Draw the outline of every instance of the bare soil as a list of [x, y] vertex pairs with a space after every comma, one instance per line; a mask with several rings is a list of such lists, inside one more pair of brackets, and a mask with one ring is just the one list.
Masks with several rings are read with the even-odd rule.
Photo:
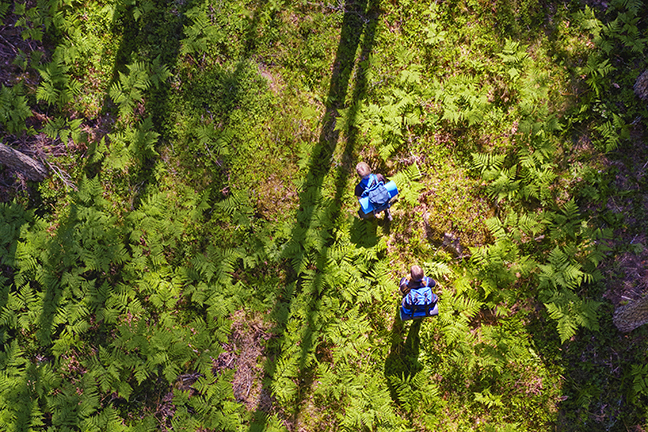
[[251, 318], [243, 311], [237, 311], [232, 316], [233, 321], [231, 329], [232, 331], [228, 343], [223, 345], [224, 352], [214, 361], [214, 372], [217, 373], [224, 369], [236, 369], [233, 381], [233, 391], [235, 399], [239, 402], [244, 404], [250, 412], [261, 412], [270, 413], [273, 408], [273, 399], [269, 391], [262, 386], [263, 370], [262, 364], [265, 358], [264, 350], [266, 341], [271, 337], [269, 325], [256, 318]]

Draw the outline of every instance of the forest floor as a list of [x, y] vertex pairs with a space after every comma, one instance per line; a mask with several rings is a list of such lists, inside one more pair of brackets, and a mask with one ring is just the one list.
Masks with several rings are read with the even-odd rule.
[[[10, 327], [6, 341], [24, 344], [25, 362], [40, 370], [61, 372], [59, 387], [73, 383], [78, 388], [50, 389], [35, 397], [45, 411], [60, 401], [76, 407], [75, 394], [100, 394], [83, 415], [93, 420], [106, 412], [133, 429], [151, 421], [162, 430], [191, 417], [197, 430], [299, 431], [356, 430], [541, 431], [644, 430], [646, 390], [635, 392], [636, 366], [645, 363], [648, 328], [621, 335], [610, 320], [615, 308], [648, 292], [648, 148], [645, 118], [628, 119], [630, 136], [607, 154], [596, 129], [620, 103], [600, 101], [592, 89], [607, 83], [605, 68], [607, 60], [595, 49], [593, 30], [610, 9], [606, 2], [555, 3], [548, 19], [542, 2], [420, 2], [268, 2], [251, 0], [224, 2], [139, 2], [123, 8], [66, 8], [70, 26], [87, 25], [82, 32], [43, 43], [23, 38], [10, 12], [0, 27], [0, 84], [8, 87], [21, 80], [32, 106], [22, 135], [7, 134], [6, 143], [34, 157], [47, 155], [54, 175], [41, 185], [29, 184], [9, 170], [0, 170], [0, 203], [16, 202], [39, 216], [28, 223], [17, 217], [8, 230], [21, 250], [0, 247], [4, 269], [0, 311]], [[399, 180], [402, 191], [392, 210], [394, 222], [357, 220], [354, 163], [361, 160]], [[417, 262], [439, 281], [442, 313], [435, 318], [408, 324], [395, 315], [400, 300], [395, 283]], [[87, 64], [87, 55], [69, 63], [71, 82], [83, 83], [81, 92], [67, 104], [51, 104], [35, 96], [44, 79], [28, 59], [42, 67], [56, 49], [73, 57], [61, 42], [89, 46], [103, 64]], [[569, 269], [583, 277], [589, 247], [586, 226], [614, 229], [599, 269], [604, 280], [560, 286], [569, 276], [549, 259], [563, 252]], [[54, 121], [82, 120], [83, 139], [49, 138], [44, 127]], [[65, 347], [72, 346], [89, 372], [87, 383], [66, 369]], [[42, 336], [32, 317], [47, 322], [39, 298], [51, 306], [53, 342]], [[162, 83], [135, 84], [163, 57]], [[584, 202], [570, 187], [591, 187], [605, 202]], [[142, 91], [129, 102], [116, 102], [122, 83]], [[20, 384], [31, 382], [20, 362], [6, 374]], [[572, 164], [587, 169], [589, 163], [600, 168], [589, 186]], [[2, 410], [24, 396], [0, 388]], [[34, 409], [33, 417], [53, 425], [59, 418]], [[561, 219], [574, 199], [580, 208]], [[561, 293], [571, 295], [565, 305], [554, 299]], [[136, 414], [153, 409], [155, 421]], [[521, 131], [522, 119], [532, 132]]]
[[648, 292], [648, 217], [648, 190], [646, 178], [646, 171], [648, 164], [648, 146], [641, 121], [632, 130], [631, 144], [622, 150], [608, 155], [607, 164], [614, 174], [614, 188], [619, 192], [608, 199], [607, 208], [624, 220], [623, 226], [615, 230], [611, 245], [616, 255], [603, 262], [602, 267], [608, 289], [604, 295], [615, 307], [629, 301], [635, 300]]

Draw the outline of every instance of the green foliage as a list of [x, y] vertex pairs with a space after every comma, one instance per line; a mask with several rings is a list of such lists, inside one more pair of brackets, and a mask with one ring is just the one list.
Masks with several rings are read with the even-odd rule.
[[529, 61], [529, 56], [527, 52], [528, 47], [509, 39], [507, 39], [504, 47], [502, 53], [498, 54], [506, 66], [506, 71], [513, 82], [520, 77], [521, 72]]
[[541, 265], [540, 284], [540, 289], [551, 289], [564, 288], [573, 290], [580, 286], [584, 278], [584, 274], [581, 270], [581, 266], [572, 256], [572, 251], [565, 251], [557, 247], [550, 252], [548, 265]]
[[486, 154], [476, 153], [472, 153], [473, 163], [473, 168], [480, 170], [480, 174], [486, 177], [490, 177], [494, 174], [498, 172], [502, 166], [506, 158], [506, 155]]
[[488, 99], [488, 94], [489, 90], [488, 86], [483, 86], [476, 77], [464, 75], [455, 75], [441, 84], [436, 84], [433, 93], [433, 97], [443, 106], [443, 114], [442, 119], [447, 121], [453, 125], [457, 125], [465, 123], [470, 126], [481, 123], [484, 119], [490, 107]]
[[109, 154], [107, 155], [106, 160], [109, 168], [117, 170], [124, 170], [135, 161], [143, 162], [146, 158], [157, 154], [155, 147], [158, 141], [159, 134], [153, 130], [152, 117], [148, 117], [135, 127], [127, 126], [123, 132], [116, 132], [109, 135], [110, 141], [110, 152], [104, 149], [100, 149]]
[[384, 97], [381, 104], [370, 103], [359, 108], [354, 106], [340, 110], [340, 115], [337, 119], [336, 129], [347, 131], [351, 126], [358, 126], [363, 132], [368, 133], [371, 144], [377, 147], [380, 155], [385, 161], [391, 158], [398, 150], [406, 138], [408, 131], [422, 123], [421, 116], [422, 112], [421, 101], [423, 90], [420, 75], [420, 65], [411, 65], [400, 73], [397, 87], [393, 89], [391, 94]]
[[[119, 219], [105, 212], [106, 201], [102, 197], [104, 191], [97, 178], [81, 181], [67, 221], [51, 239], [42, 223], [39, 231], [32, 230], [17, 247], [15, 261], [8, 255], [3, 256], [4, 261], [16, 267], [15, 285], [19, 290], [10, 293], [0, 315], [7, 327], [25, 329], [23, 341], [29, 345], [34, 336], [42, 342], [51, 341], [49, 348], [57, 362], [63, 362], [74, 351], [83, 368], [89, 372], [84, 375], [84, 401], [80, 406], [75, 398], [77, 391], [59, 393], [46, 407], [56, 413], [52, 424], [97, 421], [93, 414], [99, 413], [98, 395], [114, 394], [135, 406], [151, 392], [165, 391], [187, 367], [211, 373], [211, 358], [217, 357], [226, 335], [223, 331], [223, 314], [209, 315], [209, 322], [199, 317], [181, 314], [178, 299], [185, 285], [197, 283], [186, 277], [187, 269], [174, 271], [167, 261], [180, 246], [178, 242], [183, 230], [164, 217], [178, 211], [169, 211], [169, 202], [163, 197], [153, 197], [125, 222], [131, 233], [129, 239], [122, 239]], [[201, 424], [219, 428], [231, 428], [229, 415], [235, 415], [231, 407], [222, 412], [223, 404], [232, 396], [222, 390], [215, 394], [212, 390], [206, 391], [202, 406], [197, 398], [188, 405], [205, 414]], [[59, 385], [62, 369], [52, 369], [53, 381], [42, 381], [50, 392]], [[93, 341], [91, 335], [102, 335], [88, 321], [98, 322], [114, 335], [106, 339], [106, 334]], [[6, 221], [14, 225], [25, 219], [7, 207]], [[212, 286], [208, 304], [223, 306], [223, 298], [215, 297], [217, 286]], [[160, 389], [147, 387], [151, 380], [164, 383]], [[51, 299], [51, 289], [61, 290], [59, 296]], [[187, 204], [188, 210], [194, 210], [199, 201]], [[56, 328], [65, 324], [63, 332], [53, 331], [49, 326]], [[23, 395], [4, 394], [5, 400]], [[111, 274], [121, 274], [116, 281]], [[39, 417], [32, 412], [32, 422]], [[219, 263], [227, 262], [217, 257]]]
[[594, 129], [599, 135], [598, 139], [595, 141], [598, 146], [608, 152], [616, 150], [622, 141], [630, 138], [629, 125], [625, 123], [621, 116], [620, 116], [613, 112], [611, 121], [609, 120], [594, 127]]
[[392, 179], [397, 185], [399, 193], [399, 198], [412, 206], [416, 206], [421, 190], [423, 189], [423, 185], [418, 181], [422, 175], [417, 164], [415, 163], [411, 165], [395, 174]]
[[608, 59], [601, 59], [594, 56], [590, 56], [587, 61], [587, 65], [583, 67], [581, 72], [589, 77], [586, 82], [599, 98], [602, 87], [607, 84], [603, 79], [613, 71], [614, 71], [614, 67], [609, 63]]
[[4, 25], [3, 21], [11, 5], [10, 1], [6, 1], [2, 0], [4, 1], [0, 1], [0, 25]]
[[191, 26], [185, 26], [185, 39], [181, 40], [182, 47], [180, 52], [184, 55], [191, 54], [201, 54], [211, 52], [210, 48], [225, 41], [226, 35], [218, 26], [214, 25], [207, 12], [203, 7], [197, 6], [186, 12], [186, 16], [192, 21]]
[[398, 400], [405, 411], [411, 413], [416, 410], [424, 410], [434, 406], [434, 402], [438, 395], [438, 390], [434, 385], [430, 385], [428, 381], [430, 371], [423, 369], [412, 376], [405, 376], [404, 374], [400, 377], [390, 376], [392, 386], [395, 387]]
[[71, 77], [69, 73], [70, 67], [61, 59], [55, 57], [52, 61], [38, 68], [38, 72], [40, 73], [42, 80], [36, 92], [36, 96], [37, 100], [46, 102], [51, 105], [55, 105], [60, 108], [73, 101], [76, 96], [81, 92], [81, 83], [77, 80]]
[[152, 86], [156, 88], [166, 81], [171, 75], [167, 65], [161, 64], [160, 55], [151, 63], [141, 62], [137, 62], [127, 65], [128, 73], [119, 72], [119, 79], [110, 87], [109, 94], [112, 99], [119, 107], [119, 112], [122, 116], [127, 117], [132, 114], [133, 110], [137, 104], [142, 102], [144, 97], [144, 93]]
[[[0, 89], [0, 121], [9, 134], [20, 135], [30, 114], [29, 97], [47, 103], [36, 107], [52, 162], [71, 171], [79, 191], [66, 190], [54, 179], [40, 188], [50, 201], [36, 206], [37, 216], [17, 203], [0, 205], [0, 423], [10, 430], [286, 430], [285, 423], [304, 430], [536, 430], [601, 426], [599, 418], [626, 420], [635, 426], [646, 391], [641, 360], [611, 355], [598, 371], [586, 355], [620, 344], [605, 317], [598, 266], [608, 258], [611, 233], [596, 224], [629, 230], [622, 214], [597, 218], [598, 208], [609, 208], [616, 179], [606, 179], [603, 152], [623, 149], [645, 115], [630, 87], [643, 63], [645, 8], [639, 1], [612, 1], [605, 16], [599, 9], [532, 0], [481, 2], [333, 2], [238, 1], [164, 2], [129, 0], [104, 5], [43, 0], [0, 7], [0, 20], [15, 19], [24, 38], [44, 41], [43, 55], [17, 48], [18, 85]], [[355, 220], [351, 192], [352, 160], [380, 160], [400, 191], [393, 223]], [[399, 300], [396, 282], [415, 260], [439, 282], [440, 316], [418, 322], [401, 322], [395, 315]], [[606, 417], [596, 399], [618, 383], [633, 405], [608, 400], [619, 410]], [[440, 244], [446, 232], [459, 236], [456, 259]], [[580, 374], [597, 378], [577, 390]], [[634, 366], [621, 381], [618, 374], [631, 360]], [[565, 366], [568, 356], [578, 357], [578, 368]], [[330, 130], [332, 107], [336, 109], [335, 132]]]
[[5, 87], [4, 85], [0, 87], [0, 122], [6, 129], [10, 133], [17, 134], [26, 129], [25, 120], [33, 114], [29, 107], [21, 84], [11, 87]]
[[[562, 290], [544, 291], [541, 298], [545, 301], [545, 305], [551, 318], [557, 321], [557, 326], [559, 335], [563, 343], [575, 335], [578, 328], [583, 327], [596, 331], [599, 329], [597, 309], [601, 306], [601, 302], [580, 298], [572, 292], [563, 288]], [[543, 276], [547, 276], [546, 271]]]
[[22, 40], [32, 39], [37, 41], [41, 41], [44, 35], [44, 31], [49, 30], [54, 22], [59, 18], [58, 13], [58, 1], [37, 1], [35, 5], [29, 4], [29, 9], [27, 3], [15, 3], [13, 13], [19, 17], [16, 22], [15, 26], [22, 29], [21, 34]]
[[632, 388], [631, 397], [634, 404], [639, 404], [639, 398], [643, 396], [648, 396], [648, 382], [646, 379], [648, 376], [648, 365], [639, 365], [635, 364], [632, 365], [630, 375], [632, 379]]
[[74, 143], [79, 143], [83, 137], [83, 133], [80, 128], [83, 122], [83, 119], [70, 119], [63, 117], [59, 117], [52, 120], [48, 121], [42, 130], [47, 136], [54, 140], [58, 138], [67, 146], [69, 137]]

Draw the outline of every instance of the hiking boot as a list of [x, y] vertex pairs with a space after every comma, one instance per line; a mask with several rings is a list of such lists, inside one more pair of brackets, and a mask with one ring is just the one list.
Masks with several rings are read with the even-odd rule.
[[391, 214], [389, 209], [386, 209], [385, 212], [385, 219], [390, 222], [394, 219], [393, 218]]

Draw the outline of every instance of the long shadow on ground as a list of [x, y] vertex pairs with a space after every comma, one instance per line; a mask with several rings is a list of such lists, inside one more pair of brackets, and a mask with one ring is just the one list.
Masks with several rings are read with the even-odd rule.
[[396, 388], [393, 384], [393, 379], [407, 379], [416, 375], [424, 366], [418, 360], [420, 349], [420, 339], [419, 335], [423, 319], [412, 320], [405, 340], [403, 340], [403, 335], [405, 331], [405, 324], [400, 318], [400, 313], [398, 309], [394, 321], [394, 325], [392, 329], [391, 346], [390, 352], [385, 362], [384, 373], [388, 381], [391, 395], [394, 401], [398, 401], [398, 396], [396, 392]]
[[[339, 44], [334, 65], [320, 137], [310, 157], [305, 184], [299, 198], [299, 207], [296, 225], [292, 231], [288, 249], [292, 252], [284, 258], [290, 260], [293, 270], [288, 282], [296, 288], [275, 304], [271, 314], [279, 323], [272, 331], [279, 336], [278, 348], [286, 336], [288, 316], [295, 308], [302, 307], [297, 300], [305, 297], [307, 302], [306, 324], [302, 327], [299, 339], [298, 365], [300, 386], [294, 410], [290, 414], [293, 425], [299, 420], [301, 400], [310, 386], [312, 375], [310, 358], [317, 344], [318, 334], [322, 329], [318, 317], [319, 302], [327, 292], [320, 272], [326, 265], [329, 248], [332, 242], [331, 234], [332, 224], [340, 214], [341, 200], [352, 170], [353, 154], [357, 139], [355, 129], [349, 132], [343, 149], [337, 150], [340, 132], [335, 127], [338, 110], [346, 106], [357, 109], [359, 101], [365, 96], [367, 84], [364, 68], [356, 65], [357, 58], [361, 61], [367, 59], [373, 48], [379, 13], [379, 3], [374, 0], [350, 0], [345, 3]], [[334, 199], [326, 200], [323, 196], [323, 185], [326, 177], [330, 175], [334, 165], [333, 157], [339, 153], [342, 163], [333, 173], [335, 192]], [[264, 430], [268, 423], [267, 414], [259, 404], [254, 414], [249, 431]], [[324, 245], [320, 250], [312, 250], [303, 246], [309, 232], [314, 231]], [[277, 364], [274, 360], [266, 369], [264, 384], [266, 388], [271, 387], [277, 371]], [[349, 85], [354, 69], [356, 70], [354, 89], [348, 102]], [[270, 353], [275, 360], [281, 356], [283, 350], [279, 348]], [[358, 112], [350, 112], [351, 119]]]
[[[128, 6], [120, 3], [116, 6], [112, 25], [114, 34], [122, 34], [115, 58], [109, 88], [119, 81], [121, 73], [128, 73], [127, 66], [139, 61], [152, 62], [157, 59], [172, 72], [176, 67], [180, 53], [181, 41], [184, 35], [183, 28], [186, 21], [184, 13], [196, 4], [197, 0], [182, 2], [163, 0], [154, 0], [151, 5], [137, 8], [136, 4]], [[173, 108], [170, 101], [171, 86], [167, 81], [151, 86], [146, 90], [143, 104], [134, 108], [134, 123], [141, 123], [149, 116], [152, 121], [153, 130], [161, 135], [156, 146], [158, 150], [168, 137], [169, 130], [168, 119]], [[139, 166], [130, 172], [129, 185], [132, 195], [132, 208], [138, 207], [146, 193], [147, 188], [154, 180], [155, 167], [160, 158], [156, 156], [139, 157]], [[106, 113], [116, 109], [114, 102], [106, 93], [101, 112]], [[90, 164], [86, 169], [89, 175], [92, 176], [101, 168]]]

